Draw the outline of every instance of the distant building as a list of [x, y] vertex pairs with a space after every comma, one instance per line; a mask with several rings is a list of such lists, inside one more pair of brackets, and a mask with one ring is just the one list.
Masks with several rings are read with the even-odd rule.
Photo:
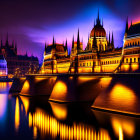
[[35, 73], [37, 72], [39, 67], [39, 63], [38, 58], [33, 56], [29, 57], [26, 52], [26, 55], [18, 55], [17, 52], [17, 47], [14, 43], [14, 41], [10, 46], [8, 39], [8, 34], [7, 37], [6, 42], [4, 45], [1, 39], [0, 53], [4, 56], [4, 57], [7, 63], [8, 74], [23, 76], [26, 74], [31, 73]]
[[7, 71], [8, 73], [7, 67], [7, 63], [5, 59], [1, 53], [0, 56], [0, 77], [7, 76]]
[[[140, 72], [140, 22], [139, 24], [131, 25], [129, 29], [128, 26], [128, 21], [127, 19], [126, 26], [126, 27], [124, 39], [124, 44], [123, 48], [115, 48], [114, 45], [114, 37], [112, 32], [112, 39], [109, 32], [109, 37], [107, 40], [106, 33], [106, 32], [103, 26], [103, 22], [101, 25], [101, 21], [99, 17], [99, 12], [98, 10], [98, 15], [96, 21], [92, 30], [91, 31], [86, 48], [83, 51], [83, 45], [80, 40], [79, 29], [78, 30], [77, 39], [76, 43], [73, 36], [71, 54], [69, 55], [65, 55], [67, 54], [65, 50], [66, 47], [62, 45], [58, 45], [55, 43], [46, 47], [44, 55], [44, 60], [40, 73], [86, 73], [117, 72]], [[57, 49], [53, 49], [57, 47]], [[54, 50], [56, 51], [51, 51]]]

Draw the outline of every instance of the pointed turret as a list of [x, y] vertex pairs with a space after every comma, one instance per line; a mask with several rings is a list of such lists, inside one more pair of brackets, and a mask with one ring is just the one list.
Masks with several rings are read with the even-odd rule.
[[113, 31], [112, 34], [112, 39], [111, 44], [111, 48], [114, 49], [114, 40]]
[[80, 38], [79, 33], [79, 29], [78, 27], [78, 31], [77, 40], [77, 52], [80, 48]]
[[55, 44], [55, 40], [53, 35], [53, 47]]
[[17, 56], [17, 44], [15, 42], [15, 52]]
[[128, 31], [128, 18], [127, 16], [126, 25], [125, 32], [127, 35]]
[[6, 42], [6, 46], [10, 45], [9, 44], [8, 39], [8, 33], [7, 31]]
[[68, 51], [67, 46], [67, 40], [66, 38], [65, 48], [66, 46], [66, 51]]
[[74, 36], [73, 34], [72, 45], [72, 49], [74, 49]]
[[110, 33], [109, 31], [109, 36], [108, 47], [110, 50]]
[[99, 12], [99, 7], [98, 9], [98, 16], [96, 20], [96, 24], [99, 25], [100, 25]]

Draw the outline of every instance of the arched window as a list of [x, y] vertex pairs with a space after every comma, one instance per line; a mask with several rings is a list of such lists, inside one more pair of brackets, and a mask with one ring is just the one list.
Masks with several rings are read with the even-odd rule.
[[132, 58], [130, 58], [130, 63], [132, 63]]
[[139, 46], [139, 42], [138, 40], [138, 44]]
[[136, 58], [134, 58], [134, 64], [136, 62]]
[[128, 57], [126, 60], [126, 63], [128, 63]]

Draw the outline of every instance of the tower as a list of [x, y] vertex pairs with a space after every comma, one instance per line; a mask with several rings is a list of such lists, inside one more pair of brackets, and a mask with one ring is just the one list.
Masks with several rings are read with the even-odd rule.
[[6, 42], [6, 46], [9, 46], [8, 37], [8, 33], [7, 31]]
[[79, 28], [78, 28], [77, 41], [77, 54], [80, 48], [80, 39], [79, 32]]
[[127, 16], [126, 22], [125, 35], [126, 38], [128, 31], [128, 18]]
[[112, 31], [112, 36], [111, 47], [112, 51], [114, 48], [114, 38], [113, 33]]

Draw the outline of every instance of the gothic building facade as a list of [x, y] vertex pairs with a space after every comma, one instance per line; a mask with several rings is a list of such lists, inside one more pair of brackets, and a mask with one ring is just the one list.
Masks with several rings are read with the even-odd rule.
[[[139, 67], [140, 57], [140, 24], [131, 25], [129, 29], [128, 26], [128, 21], [127, 19], [126, 26], [126, 27], [124, 39], [124, 46], [121, 48], [115, 48], [114, 45], [114, 37], [112, 32], [112, 39], [110, 36], [110, 32], [107, 40], [106, 33], [106, 32], [103, 26], [103, 20], [101, 25], [101, 21], [99, 17], [99, 10], [98, 13], [98, 17], [97, 15], [96, 23], [94, 23], [94, 27], [91, 31], [86, 48], [83, 51], [83, 45], [80, 40], [79, 29], [78, 30], [77, 38], [76, 43], [73, 36], [71, 54], [69, 55], [68, 56], [64, 48], [68, 48], [63, 45], [57, 46], [59, 45], [56, 46], [62, 49], [61, 53], [59, 49], [55, 49], [55, 54], [53, 50], [53, 49], [56, 45], [53, 40], [53, 44], [45, 47], [44, 60], [40, 73], [45, 73], [43, 74], [52, 73], [90, 73], [111, 72], [134, 72], [138, 71]], [[50, 56], [56, 56], [57, 53], [59, 56], [59, 60], [57, 57], [51, 57], [50, 59]], [[48, 54], [48, 50], [50, 50], [49, 52]], [[50, 62], [49, 64], [46, 62]]]
[[8, 74], [14, 75], [18, 75], [23, 76], [28, 73], [36, 73], [39, 67], [39, 63], [38, 58], [33, 56], [29, 57], [26, 52], [26, 55], [18, 55], [17, 52], [17, 47], [15, 43], [14, 45], [14, 40], [12, 44], [13, 45], [10, 45], [8, 40], [8, 36], [7, 34], [7, 38], [5, 43], [1, 42], [3, 41], [1, 39], [0, 54], [1, 55], [2, 55], [6, 61], [7, 63], [7, 68]]

